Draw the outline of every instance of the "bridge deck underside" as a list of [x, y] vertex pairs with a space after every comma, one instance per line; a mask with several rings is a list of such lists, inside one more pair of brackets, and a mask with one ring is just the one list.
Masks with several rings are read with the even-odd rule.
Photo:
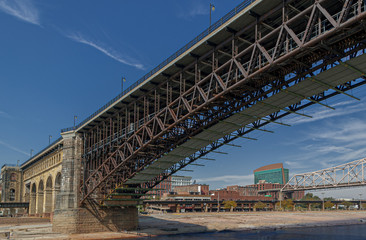
[[[220, 122], [195, 136], [192, 136], [190, 140], [179, 146], [147, 167], [146, 169], [140, 172], [134, 177], [128, 180], [125, 184], [136, 184], [152, 180], [156, 176], [162, 173], [165, 169], [169, 168], [181, 160], [193, 154], [213, 141], [215, 141], [231, 133], [240, 128], [253, 122], [253, 118], [263, 118], [275, 112], [279, 109], [283, 109], [304, 99], [300, 96], [310, 97], [328, 90], [330, 86], [335, 87], [358, 78], [363, 75], [343, 65], [338, 65], [314, 77], [316, 81], [312, 78], [308, 78], [301, 82], [286, 89], [288, 91], [296, 94], [290, 94], [284, 91], [278, 93], [261, 102], [261, 104], [258, 103], [228, 118], [224, 121]], [[349, 65], [361, 71], [366, 72], [366, 56], [362, 55], [345, 62]]]
[[[142, 86], [127, 98], [106, 109], [101, 117], [90, 123], [88, 128], [77, 130], [84, 135], [83, 178], [80, 190], [82, 194], [82, 202], [89, 198], [102, 199], [104, 195], [110, 196], [116, 189], [129, 187], [150, 189], [162, 180], [203, 156], [238, 137], [244, 135], [291, 113], [307, 116], [298, 111], [308, 106], [365, 83], [363, 72], [366, 68], [364, 64], [365, 42], [366, 32], [361, 23], [366, 18], [365, 9], [365, 1], [352, 1], [336, 2], [329, 0], [322, 0], [314, 2], [305, 0], [295, 1], [290, 0], [284, 5], [271, 5], [272, 10], [261, 10], [260, 5], [265, 1], [259, 1], [250, 16], [248, 9], [242, 11], [240, 16], [208, 38], [207, 42], [201, 42], [193, 52], [188, 52], [149, 82], [153, 89], [147, 89]], [[255, 12], [259, 15], [253, 19]]]

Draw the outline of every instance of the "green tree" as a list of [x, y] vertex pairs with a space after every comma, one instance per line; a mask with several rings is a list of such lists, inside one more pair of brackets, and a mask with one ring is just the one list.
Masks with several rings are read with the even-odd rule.
[[324, 201], [334, 201], [336, 200], [332, 197], [328, 197], [324, 198]]
[[326, 201], [324, 204], [324, 208], [327, 209], [331, 209], [334, 205], [331, 201]]
[[264, 209], [268, 206], [266, 204], [260, 201], [256, 203], [255, 202], [254, 208], [257, 209]]
[[292, 210], [294, 208], [294, 204], [292, 200], [291, 199], [287, 199], [283, 201], [282, 202], [282, 207], [287, 210]]
[[225, 201], [223, 202], [224, 206], [224, 209], [230, 209], [230, 210], [237, 207], [237, 203], [234, 201]]
[[[322, 199], [321, 199], [317, 196], [316, 196], [311, 193], [308, 193], [300, 200], [305, 201], [322, 201]], [[322, 204], [318, 203], [313, 203], [312, 205], [311, 203], [311, 208], [313, 209], [317, 208], [321, 208], [322, 206]], [[307, 208], [307, 204], [302, 204], [300, 205], [304, 208]]]

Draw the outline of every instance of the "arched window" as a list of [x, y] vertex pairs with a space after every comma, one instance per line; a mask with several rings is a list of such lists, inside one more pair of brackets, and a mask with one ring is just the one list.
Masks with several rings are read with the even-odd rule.
[[11, 173], [10, 177], [10, 181], [16, 181], [16, 174], [15, 173]]
[[15, 201], [15, 189], [10, 189], [9, 201]]

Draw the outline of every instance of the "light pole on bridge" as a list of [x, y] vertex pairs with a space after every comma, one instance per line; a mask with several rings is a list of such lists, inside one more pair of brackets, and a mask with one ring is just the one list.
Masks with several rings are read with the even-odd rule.
[[78, 116], [74, 115], [74, 131], [75, 129], [76, 123], [77, 117]]
[[123, 93], [123, 83], [126, 82], [126, 78], [124, 77], [122, 77], [121, 82], [121, 93]]
[[212, 11], [215, 11], [215, 6], [214, 5], [210, 3], [210, 22], [209, 26], [211, 30], [211, 19]]

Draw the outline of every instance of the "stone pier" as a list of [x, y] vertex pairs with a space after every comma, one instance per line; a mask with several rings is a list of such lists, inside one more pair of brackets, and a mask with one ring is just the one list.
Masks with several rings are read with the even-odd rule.
[[62, 134], [64, 140], [63, 145], [63, 156], [61, 176], [61, 184], [59, 193], [56, 199], [56, 204], [53, 219], [53, 231], [63, 233], [85, 233], [109, 231], [113, 231], [132, 230], [138, 228], [138, 216], [136, 207], [128, 207], [124, 208], [120, 207], [101, 207], [91, 200], [79, 206], [80, 198], [80, 184], [82, 169], [81, 165], [82, 153], [82, 140], [80, 135], [72, 131]]

